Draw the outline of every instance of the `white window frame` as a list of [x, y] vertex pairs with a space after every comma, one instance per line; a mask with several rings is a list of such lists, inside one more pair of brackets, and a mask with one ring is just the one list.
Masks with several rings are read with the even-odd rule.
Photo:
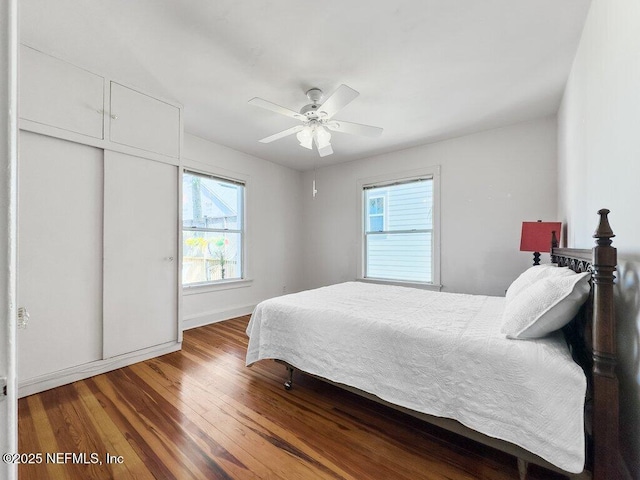
[[[237, 230], [219, 229], [185, 229], [183, 225], [182, 213], [183, 211], [182, 176], [180, 180], [180, 203], [179, 207], [180, 215], [180, 223], [179, 227], [180, 235], [180, 246], [182, 246], [183, 238], [183, 233], [185, 230], [194, 231], [217, 231], [231, 233], [240, 233], [242, 246], [240, 251], [242, 270], [241, 278], [237, 278], [187, 284], [181, 284], [184, 295], [190, 295], [237, 288], [247, 287], [252, 284], [252, 279], [249, 278], [249, 267], [247, 259], [248, 230], [247, 227], [247, 206], [248, 187], [249, 181], [248, 177], [237, 175], [231, 175], [227, 172], [214, 171], [186, 165], [181, 168], [182, 174], [194, 174], [243, 186], [243, 195], [241, 199], [242, 205], [242, 222], [241, 229]], [[183, 252], [180, 248], [181, 264], [180, 277], [182, 274], [182, 262]]]
[[[360, 251], [358, 257], [356, 278], [360, 281], [386, 284], [411, 286], [438, 291], [442, 288], [441, 281], [441, 270], [440, 249], [441, 237], [440, 214], [440, 165], [426, 167], [418, 170], [390, 173], [374, 177], [363, 178], [357, 181], [357, 196], [358, 234]], [[365, 187], [392, 185], [398, 183], [404, 183], [429, 178], [433, 181], [433, 208], [432, 269], [433, 275], [432, 282], [422, 282], [393, 280], [369, 278], [365, 276], [366, 268], [366, 238], [365, 231], [368, 219], [365, 213]]]

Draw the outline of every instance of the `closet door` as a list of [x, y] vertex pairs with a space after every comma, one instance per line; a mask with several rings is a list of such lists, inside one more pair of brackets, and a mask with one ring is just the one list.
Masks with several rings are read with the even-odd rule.
[[104, 176], [104, 331], [104, 359], [153, 346], [178, 341], [178, 285], [177, 281], [178, 225], [177, 195], [178, 187], [178, 167], [115, 152], [105, 151]]
[[18, 291], [19, 305], [27, 308], [30, 318], [27, 328], [18, 331], [18, 355], [19, 377], [23, 384], [30, 379], [101, 359], [102, 351], [102, 173], [103, 150], [23, 131], [20, 135], [19, 182]]

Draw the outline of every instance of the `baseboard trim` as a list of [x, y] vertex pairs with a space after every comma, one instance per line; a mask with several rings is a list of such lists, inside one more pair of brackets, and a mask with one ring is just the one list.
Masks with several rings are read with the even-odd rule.
[[255, 308], [255, 305], [248, 305], [230, 309], [211, 311], [188, 316], [183, 316], [182, 324], [182, 331], [199, 327], [242, 316], [251, 314]]
[[107, 372], [162, 355], [177, 351], [181, 349], [181, 342], [171, 342], [111, 358], [96, 361], [40, 376], [20, 382], [18, 388], [18, 396], [19, 398], [37, 393]]

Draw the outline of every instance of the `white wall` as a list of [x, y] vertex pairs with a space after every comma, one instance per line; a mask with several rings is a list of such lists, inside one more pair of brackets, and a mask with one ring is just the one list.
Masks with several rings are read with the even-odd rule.
[[[303, 175], [305, 287], [310, 288], [351, 280], [357, 277], [357, 261], [360, 247], [358, 199], [357, 180], [395, 172], [409, 171], [432, 165], [441, 165], [441, 280], [443, 291], [503, 295], [511, 280], [532, 263], [532, 254], [519, 251], [521, 221], [556, 220], [557, 197], [556, 192], [556, 121], [550, 117], [356, 161], [307, 172]], [[310, 191], [315, 174], [318, 193], [314, 200]]]
[[266, 298], [282, 295], [284, 287], [290, 293], [301, 289], [301, 262], [300, 225], [302, 217], [301, 202], [301, 173], [202, 139], [185, 133], [183, 156], [183, 167], [246, 181], [246, 232], [247, 250], [246, 263], [249, 282], [241, 287], [221, 290], [210, 287], [199, 287], [184, 289], [182, 308], [183, 325], [187, 328], [250, 313], [255, 305]]
[[637, 191], [640, 185], [640, 2], [636, 0], [593, 0], [558, 116], [559, 136], [559, 212], [561, 219], [568, 222], [568, 246], [587, 249], [593, 245], [591, 236], [597, 224], [596, 211], [603, 207], [611, 209], [610, 222], [615, 235], [614, 244], [618, 249], [619, 262], [617, 293], [618, 337], [622, 450], [634, 478], [640, 478], [640, 215]]

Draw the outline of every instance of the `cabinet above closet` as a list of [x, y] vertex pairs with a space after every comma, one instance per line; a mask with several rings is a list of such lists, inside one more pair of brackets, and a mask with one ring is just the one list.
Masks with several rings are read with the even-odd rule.
[[179, 163], [182, 135], [182, 107], [175, 103], [152, 96], [138, 88], [128, 86], [107, 77], [91, 72], [65, 61], [41, 52], [25, 45], [20, 46], [20, 88], [19, 111], [21, 129], [128, 154], [137, 155], [175, 165]]
[[112, 142], [175, 158], [179, 157], [180, 137], [180, 111], [177, 107], [112, 81], [110, 87], [110, 127], [109, 138]]
[[105, 78], [22, 45], [20, 51], [20, 117], [44, 126], [48, 126], [98, 139], [103, 139], [104, 88]]

